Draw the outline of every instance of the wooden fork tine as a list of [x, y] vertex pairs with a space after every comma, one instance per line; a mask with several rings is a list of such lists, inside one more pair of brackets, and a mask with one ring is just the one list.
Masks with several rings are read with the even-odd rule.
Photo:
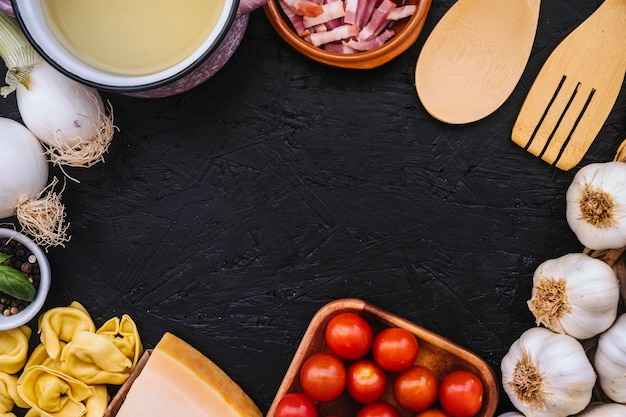
[[619, 95], [626, 70], [626, 0], [604, 0], [601, 6], [559, 44], [547, 59], [532, 85], [513, 128], [511, 138], [516, 144], [547, 162], [563, 170], [569, 170], [579, 163], [601, 130]]
[[[578, 163], [580, 156], [585, 153], [592, 143], [595, 136], [591, 132], [598, 128], [598, 121], [592, 119], [593, 115], [597, 114], [601, 103], [595, 103], [593, 99], [596, 90], [563, 75], [557, 85], [552, 96], [543, 98], [548, 101], [544, 110], [537, 121], [518, 121], [513, 131], [512, 137], [515, 142], [529, 152], [547, 162], [564, 170], [570, 169]], [[528, 132], [532, 127], [532, 133], [523, 136], [523, 132]], [[533, 126], [524, 127], [528, 123], [537, 123]], [[531, 101], [534, 97], [528, 96]]]
[[538, 134], [543, 125], [545, 129], [545, 121], [549, 113], [555, 106], [555, 102], [559, 96], [566, 78], [564, 75], [557, 85], [552, 95], [539, 95], [537, 90], [534, 95], [532, 89], [524, 104], [539, 109], [544, 109], [541, 114], [534, 114], [538, 116], [538, 120], [519, 118], [513, 128], [512, 135], [513, 141], [519, 146], [536, 156], [541, 157], [549, 143], [548, 136]]
[[544, 154], [540, 156], [545, 161], [560, 168], [565, 170], [570, 169], [575, 165], [586, 152], [591, 145], [595, 137], [594, 131], [590, 131], [591, 126], [595, 126], [594, 121], [589, 119], [589, 115], [597, 106], [593, 99], [596, 89], [578, 83], [572, 94], [567, 106], [554, 129], [554, 133]]

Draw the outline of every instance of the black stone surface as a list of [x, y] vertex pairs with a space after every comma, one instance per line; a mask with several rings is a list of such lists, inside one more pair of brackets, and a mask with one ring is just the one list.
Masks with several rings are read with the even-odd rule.
[[[383, 67], [365, 72], [324, 67], [298, 54], [276, 35], [261, 9], [253, 13], [246, 35], [236, 54], [216, 76], [188, 93], [161, 99], [145, 99], [102, 93], [114, 108], [118, 132], [105, 162], [88, 169], [70, 169], [63, 196], [73, 239], [64, 247], [49, 250], [54, 280], [46, 308], [78, 301], [87, 307], [97, 323], [126, 312], [136, 321], [146, 347], [152, 347], [167, 330], [179, 335], [219, 364], [266, 413], [311, 316], [325, 303], [341, 297], [357, 297], [406, 318], [476, 352], [500, 374], [500, 361], [514, 340], [535, 323], [526, 306], [534, 269], [544, 260], [583, 249], [565, 222], [565, 192], [577, 168], [566, 173], [549, 166], [510, 142], [510, 132], [533, 79], [554, 47], [603, 2], [596, 0], [549, 0], [542, 4], [536, 39], [528, 65], [515, 91], [500, 109], [482, 121], [460, 126], [445, 125], [431, 118], [420, 103], [414, 88], [414, 70], [419, 51], [434, 26], [454, 2], [435, 0], [420, 38], [410, 50]], [[617, 104], [582, 164], [612, 160], [619, 143], [626, 137], [626, 93], [623, 88]], [[1, 116], [19, 118], [13, 96], [0, 101]], [[512, 410], [504, 392], [498, 412]], [[55, 167], [51, 174], [63, 176]]]

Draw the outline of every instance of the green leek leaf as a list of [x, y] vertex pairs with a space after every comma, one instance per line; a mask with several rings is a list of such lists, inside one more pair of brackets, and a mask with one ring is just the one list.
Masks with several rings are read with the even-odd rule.
[[36, 290], [34, 286], [22, 272], [12, 267], [4, 265], [0, 265], [0, 290], [6, 294], [21, 300], [30, 302], [34, 300], [36, 294]]

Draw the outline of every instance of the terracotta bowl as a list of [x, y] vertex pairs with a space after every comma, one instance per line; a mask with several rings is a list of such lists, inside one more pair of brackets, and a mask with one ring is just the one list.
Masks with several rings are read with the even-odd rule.
[[[475, 417], [494, 417], [498, 402], [498, 387], [494, 373], [490, 366], [475, 354], [432, 332], [358, 299], [341, 299], [332, 302], [321, 308], [311, 321], [305, 333], [272, 403], [266, 417], [275, 417], [276, 408], [281, 398], [288, 393], [301, 391], [299, 380], [299, 369], [309, 356], [319, 352], [331, 352], [324, 340], [324, 330], [329, 320], [336, 314], [347, 311], [359, 314], [369, 322], [375, 334], [382, 329], [390, 327], [399, 327], [410, 331], [418, 339], [419, 353], [416, 363], [430, 368], [438, 377], [440, 381], [449, 372], [460, 369], [471, 371], [480, 377], [484, 386], [483, 406]], [[343, 416], [355, 415], [361, 405], [351, 400], [345, 392], [338, 399], [331, 402], [318, 404], [320, 416], [334, 415]], [[402, 417], [414, 417], [415, 413], [400, 409], [393, 397], [393, 393], [388, 389], [382, 400], [396, 406]]]
[[[405, 4], [418, 5], [417, 10], [412, 16], [395, 23], [393, 27], [396, 34], [383, 45], [373, 50], [349, 54], [344, 54], [326, 51], [307, 42], [294, 31], [289, 21], [285, 16], [277, 0], [269, 0], [264, 9], [268, 20], [280, 36], [293, 48], [309, 58], [326, 65], [343, 68], [360, 69], [369, 69], [381, 66], [404, 52], [415, 43], [424, 25], [425, 20], [431, 5], [432, 0], [406, 0]], [[401, 0], [394, 0], [399, 4]]]

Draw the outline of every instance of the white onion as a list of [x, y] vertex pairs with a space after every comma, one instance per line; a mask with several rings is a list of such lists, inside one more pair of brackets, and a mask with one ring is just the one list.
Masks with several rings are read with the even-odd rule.
[[36, 243], [46, 247], [60, 245], [67, 241], [64, 206], [60, 202], [60, 196], [52, 191], [56, 183], [56, 179], [48, 185], [48, 165], [42, 145], [32, 133], [23, 125], [12, 119], [0, 117], [0, 218], [15, 216], [26, 233], [32, 235]]
[[69, 78], [55, 69], [44, 60], [40, 60], [30, 71], [28, 83], [18, 83], [16, 91], [17, 103], [21, 118], [28, 129], [48, 147], [51, 161], [56, 164], [78, 167], [89, 167], [102, 160], [112, 139], [115, 128], [112, 119], [106, 115], [105, 107], [101, 97], [96, 89], [81, 84]]

